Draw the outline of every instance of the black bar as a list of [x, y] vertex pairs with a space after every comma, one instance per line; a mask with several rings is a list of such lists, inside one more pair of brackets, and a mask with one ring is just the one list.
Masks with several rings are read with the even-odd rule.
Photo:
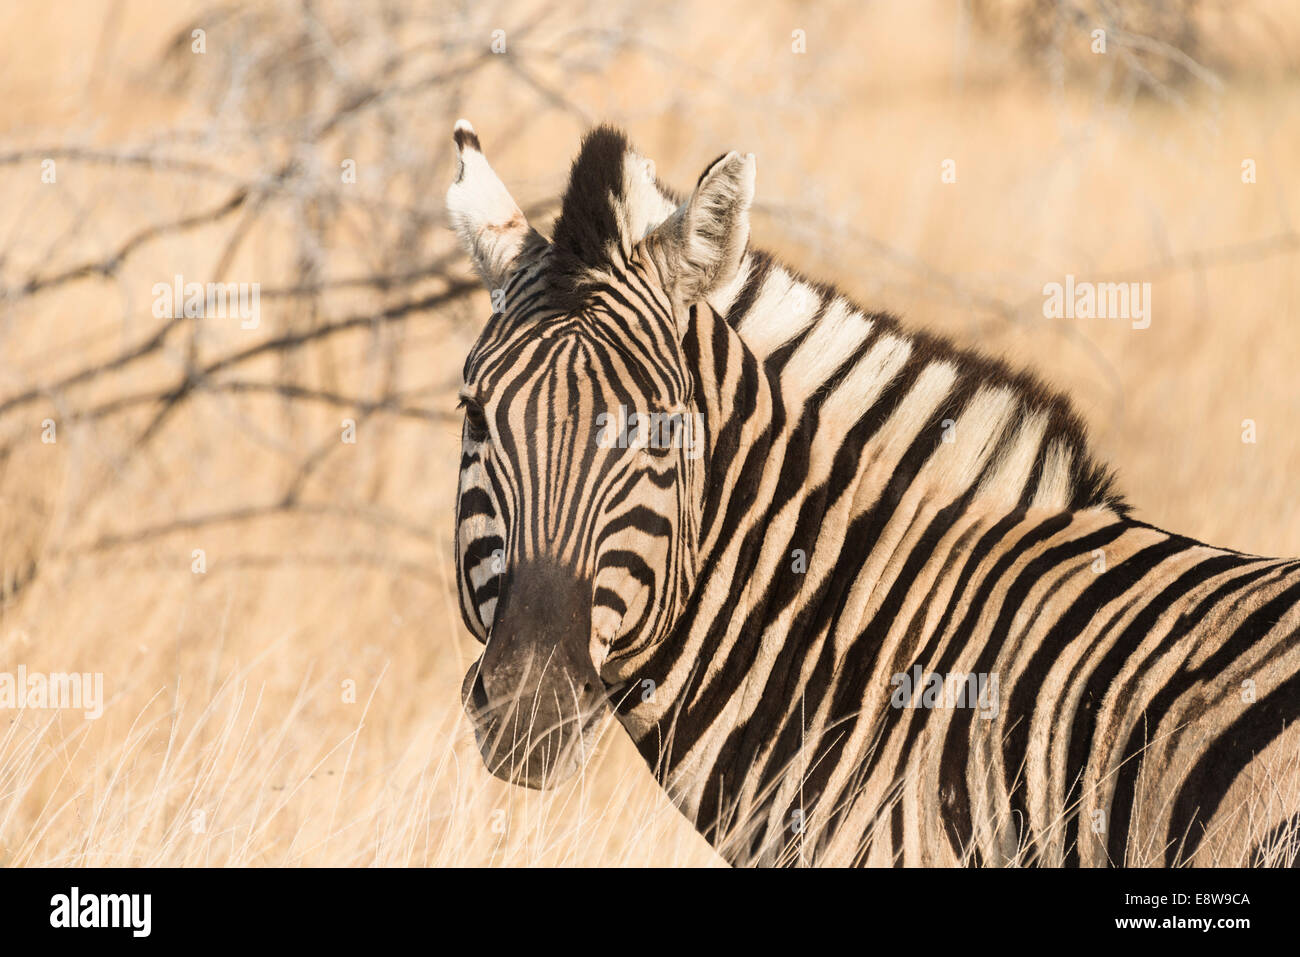
[[[1068, 944], [1097, 940], [1183, 941], [1196, 935], [1228, 948], [1286, 933], [1293, 927], [1300, 883], [1292, 872], [1255, 870], [965, 871], [889, 871], [570, 870], [559, 872], [532, 870], [9, 870], [0, 870], [0, 922], [8, 954], [24, 940], [121, 946], [317, 944], [334, 953], [350, 941], [362, 946], [408, 937], [435, 951], [468, 939], [496, 951], [506, 944], [574, 948], [608, 945], [611, 935], [662, 949], [664, 934], [691, 951], [707, 943], [725, 943], [730, 953], [747, 941], [771, 950], [774, 933], [802, 935], [809, 943], [848, 935], [866, 950], [890, 939], [944, 950], [1036, 932]], [[75, 886], [79, 923], [118, 917], [119, 927], [52, 926], [69, 923]], [[104, 899], [103, 895], [148, 895], [148, 935], [144, 935], [144, 897]]]

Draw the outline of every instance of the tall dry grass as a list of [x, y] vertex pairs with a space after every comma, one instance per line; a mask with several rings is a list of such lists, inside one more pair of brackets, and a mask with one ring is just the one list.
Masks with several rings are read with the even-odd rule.
[[[548, 221], [582, 130], [597, 119], [622, 123], [666, 180], [685, 186], [724, 148], [751, 149], [759, 158], [757, 241], [865, 303], [1034, 367], [1074, 396], [1141, 517], [1224, 545], [1267, 554], [1300, 553], [1295, 371], [1300, 364], [1296, 230], [1300, 17], [1289, 3], [1193, 4], [1195, 70], [1178, 59], [1181, 30], [1123, 20], [1109, 4], [1058, 4], [1041, 36], [1031, 30], [1040, 3], [758, 4], [292, 2], [192, 4], [126, 0], [5, 6], [0, 24], [0, 418], [0, 670], [103, 672], [108, 703], [97, 721], [73, 711], [0, 711], [0, 864], [708, 864], [718, 859], [669, 804], [616, 727], [580, 780], [547, 795], [510, 788], [486, 775], [459, 707], [459, 679], [477, 652], [456, 611], [449, 543], [460, 428], [453, 406], [462, 361], [489, 306], [454, 249], [441, 214], [453, 120], [471, 117], [494, 164], [538, 223]], [[1066, 275], [1153, 283], [1152, 327], [1041, 318], [1041, 286]], [[152, 287], [174, 277], [261, 284], [261, 322], [155, 319]], [[1089, 22], [1106, 22], [1117, 42], [1104, 57], [1085, 52]], [[1258, 443], [1241, 443], [1242, 419], [1256, 421]], [[1240, 182], [1245, 158], [1255, 160], [1258, 183]], [[943, 160], [955, 160], [957, 183], [940, 182]], [[807, 53], [792, 53], [792, 31], [805, 31]], [[496, 29], [505, 30], [506, 54], [490, 52]], [[344, 419], [355, 421], [356, 443], [341, 442]]]

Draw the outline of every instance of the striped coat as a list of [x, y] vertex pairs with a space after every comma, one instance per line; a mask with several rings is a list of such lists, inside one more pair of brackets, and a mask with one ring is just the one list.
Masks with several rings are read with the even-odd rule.
[[[486, 647], [466, 678], [464, 697], [490, 770], [514, 782], [545, 787], [582, 766], [601, 717], [612, 709], [675, 803], [727, 860], [737, 864], [1268, 864], [1294, 861], [1300, 808], [1300, 565], [1213, 548], [1132, 519], [1066, 400], [1000, 363], [857, 307], [832, 288], [807, 281], [747, 243], [754, 157], [730, 153], [709, 165], [690, 197], [678, 200], [615, 130], [595, 130], [579, 153], [551, 240], [529, 227], [465, 124], [456, 129], [460, 166], [448, 199], [451, 219], [498, 305], [465, 366], [467, 420], [457, 519], [457, 560], [464, 620]], [[626, 442], [624, 409], [674, 427]]]

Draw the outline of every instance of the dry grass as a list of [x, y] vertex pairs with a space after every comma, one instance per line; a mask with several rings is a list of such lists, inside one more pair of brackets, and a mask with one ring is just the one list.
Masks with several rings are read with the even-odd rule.
[[[624, 124], [667, 181], [686, 186], [724, 148], [754, 150], [759, 161], [757, 241], [869, 304], [1034, 366], [1074, 396], [1142, 518], [1228, 546], [1271, 555], [1300, 553], [1295, 375], [1300, 356], [1295, 113], [1300, 17], [1281, 0], [1200, 10], [1197, 55], [1215, 78], [1167, 69], [1152, 86], [1111, 55], [1025, 59], [1021, 34], [947, 3], [694, 5], [648, 13], [635, 3], [469, 5], [297, 3], [198, 5], [128, 0], [4, 7], [0, 27], [10, 46], [0, 71], [0, 670], [103, 671], [108, 705], [99, 721], [60, 711], [0, 712], [0, 864], [708, 864], [718, 859], [669, 804], [616, 727], [581, 780], [547, 795], [510, 788], [486, 775], [458, 705], [459, 680], [476, 653], [457, 613], [449, 547], [460, 429], [451, 397], [488, 298], [471, 288], [440, 217], [453, 119], [472, 118], [498, 171], [542, 221], [584, 126], [601, 118]], [[116, 366], [159, 332], [150, 289], [179, 273], [190, 279], [262, 283], [260, 327], [205, 320], [175, 323], [154, 347]], [[1152, 328], [1041, 318], [1041, 286], [1066, 275], [1153, 283]], [[496, 28], [506, 29], [508, 57], [487, 53]], [[206, 28], [207, 53], [189, 52], [192, 27]], [[339, 163], [356, 159], [358, 183], [341, 183]], [[1240, 182], [1242, 159], [1256, 161], [1258, 184]], [[339, 441], [343, 418], [357, 421], [356, 444]], [[955, 159], [957, 183], [940, 183], [940, 162]], [[807, 54], [791, 53], [792, 30], [806, 30]], [[57, 183], [40, 182], [45, 157], [56, 158]], [[1240, 442], [1245, 418], [1257, 422], [1258, 443]], [[57, 422], [57, 443], [41, 442], [43, 420]]]

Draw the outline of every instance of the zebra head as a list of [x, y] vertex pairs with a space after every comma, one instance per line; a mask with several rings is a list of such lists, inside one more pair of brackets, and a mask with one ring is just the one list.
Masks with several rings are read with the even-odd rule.
[[465, 412], [456, 525], [457, 578], [463, 619], [486, 648], [465, 677], [462, 693], [484, 760], [498, 778], [535, 787], [551, 786], [582, 767], [610, 699], [631, 689], [637, 662], [667, 636], [691, 594], [708, 453], [706, 380], [690, 361], [697, 307], [711, 291], [733, 280], [747, 245], [754, 176], [754, 157], [728, 153], [706, 168], [691, 196], [679, 204], [657, 181], [651, 163], [631, 150], [622, 134], [605, 126], [589, 133], [575, 162], [551, 240], [535, 231], [485, 159], [473, 127], [461, 120], [454, 131], [459, 163], [448, 197], [449, 220], [492, 296], [493, 312], [466, 361], [461, 399]]

